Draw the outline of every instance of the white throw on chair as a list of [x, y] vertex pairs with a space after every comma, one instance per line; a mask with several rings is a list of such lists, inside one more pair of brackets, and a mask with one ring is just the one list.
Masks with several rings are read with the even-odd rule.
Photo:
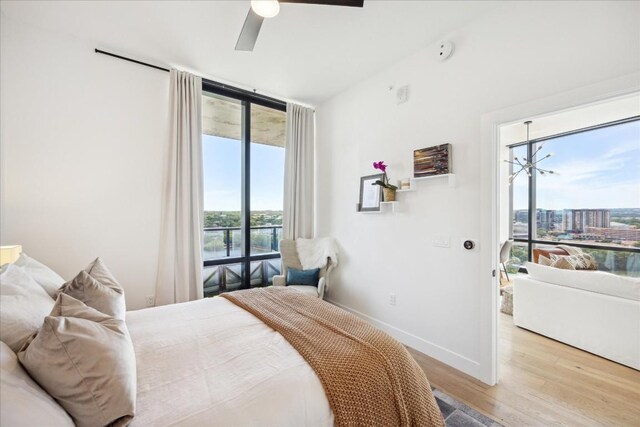
[[329, 274], [337, 265], [337, 253], [334, 239], [330, 238], [318, 238], [314, 239], [299, 239], [295, 240], [285, 239], [280, 242], [280, 246], [282, 269], [282, 275], [273, 276], [273, 286], [286, 286], [286, 280], [289, 268], [301, 270], [307, 270], [316, 268], [320, 268], [318, 286], [302, 285], [290, 285], [289, 287], [323, 299], [326, 288]]

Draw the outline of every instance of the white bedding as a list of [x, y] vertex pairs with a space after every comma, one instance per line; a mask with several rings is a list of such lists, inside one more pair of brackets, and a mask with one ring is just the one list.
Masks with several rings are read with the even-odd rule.
[[162, 426], [173, 425], [196, 426], [267, 426], [272, 427], [333, 426], [333, 415], [321, 384], [313, 370], [284, 338], [252, 315], [223, 298], [207, 298], [198, 301], [128, 312], [126, 320], [136, 353], [138, 389], [136, 415], [131, 426]]

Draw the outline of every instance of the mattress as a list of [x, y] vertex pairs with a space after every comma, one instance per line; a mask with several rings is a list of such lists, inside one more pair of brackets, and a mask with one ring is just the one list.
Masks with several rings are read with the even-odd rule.
[[175, 425], [192, 426], [333, 426], [334, 418], [320, 381], [313, 370], [291, 345], [280, 335], [249, 313], [225, 299], [216, 297], [185, 303], [128, 312], [126, 320], [136, 353], [138, 388], [136, 414], [131, 426]]

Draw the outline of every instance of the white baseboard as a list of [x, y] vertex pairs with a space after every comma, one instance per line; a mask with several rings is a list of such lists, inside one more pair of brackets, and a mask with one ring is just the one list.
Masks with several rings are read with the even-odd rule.
[[461, 371], [481, 381], [481, 372], [479, 363], [466, 357], [423, 339], [389, 324], [379, 320], [329, 299], [325, 300], [351, 313], [368, 322], [387, 333], [402, 343]]

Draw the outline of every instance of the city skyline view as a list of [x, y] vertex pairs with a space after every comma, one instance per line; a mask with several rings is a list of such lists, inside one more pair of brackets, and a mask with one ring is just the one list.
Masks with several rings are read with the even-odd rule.
[[[548, 210], [537, 208], [536, 213], [536, 228], [538, 232], [553, 233], [557, 236], [561, 233], [585, 234], [601, 231], [609, 231], [613, 234], [633, 236], [631, 240], [640, 241], [640, 208], [602, 209], [578, 209]], [[512, 211], [512, 218], [515, 236], [521, 237], [527, 233], [529, 214], [527, 209]]]
[[[553, 152], [553, 156], [544, 160], [538, 165], [542, 168], [555, 171], [552, 175], [537, 175], [536, 184], [536, 207], [549, 210], [584, 209], [640, 208], [640, 140], [640, 121], [636, 121], [566, 136], [546, 141], [538, 154], [538, 158]], [[528, 209], [528, 176], [522, 172], [513, 182], [513, 210]], [[526, 157], [526, 145], [512, 149], [515, 157]]]

